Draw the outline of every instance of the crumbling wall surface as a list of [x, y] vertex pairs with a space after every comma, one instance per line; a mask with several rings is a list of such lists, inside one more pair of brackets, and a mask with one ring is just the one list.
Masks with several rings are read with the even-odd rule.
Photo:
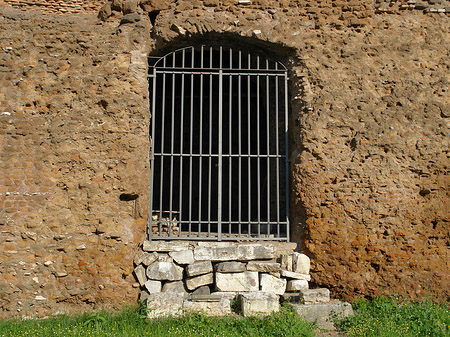
[[148, 199], [148, 156], [149, 150], [148, 133], [149, 117], [145, 51], [136, 50], [133, 43], [149, 35], [137, 36], [116, 30], [116, 25], [99, 25], [95, 16], [41, 17], [4, 9], [0, 17], [0, 231], [0, 304], [2, 316], [46, 314], [88, 308], [100, 302], [120, 306], [125, 299], [137, 298], [138, 290], [133, 287], [132, 262], [136, 248], [144, 239]]
[[290, 116], [292, 191], [291, 220], [294, 238], [311, 258], [313, 283], [328, 287], [341, 298], [394, 293], [414, 297], [429, 294], [443, 300], [449, 296], [450, 146], [449, 78], [450, 60], [450, 22], [448, 14], [401, 11], [399, 15], [375, 14], [372, 1], [335, 2], [336, 6], [303, 7], [279, 0], [274, 6], [221, 5], [212, 0], [201, 2], [181, 2], [142, 6], [103, 9], [103, 23], [93, 15], [56, 16], [31, 14], [4, 8], [0, 9], [0, 244], [0, 298], [1, 316], [48, 314], [135, 302], [140, 290], [133, 273], [133, 259], [145, 237], [149, 191], [149, 113], [146, 54], [160, 55], [164, 50], [187, 44], [190, 37], [212, 40], [241, 37], [274, 51], [290, 49], [291, 53], [279, 55], [290, 71]]

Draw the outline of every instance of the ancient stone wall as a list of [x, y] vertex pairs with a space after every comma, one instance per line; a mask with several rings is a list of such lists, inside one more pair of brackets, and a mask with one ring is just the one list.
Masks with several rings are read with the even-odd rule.
[[291, 223], [294, 239], [311, 259], [312, 283], [330, 288], [334, 295], [343, 298], [395, 293], [413, 298], [428, 295], [444, 300], [449, 297], [450, 243], [449, 229], [450, 213], [450, 113], [449, 109], [450, 21], [447, 13], [407, 9], [396, 12], [376, 14], [376, 3], [363, 1], [282, 2], [253, 2], [249, 5], [215, 1], [166, 3], [151, 1], [142, 5], [107, 3], [101, 11], [102, 22], [94, 15], [40, 15], [0, 7], [0, 242], [4, 248], [0, 254], [0, 305], [3, 317], [83, 310], [135, 302], [141, 289], [133, 273], [133, 260], [145, 238], [149, 192], [149, 112], [146, 57], [195, 41], [238, 38], [278, 53], [290, 70], [291, 187]]

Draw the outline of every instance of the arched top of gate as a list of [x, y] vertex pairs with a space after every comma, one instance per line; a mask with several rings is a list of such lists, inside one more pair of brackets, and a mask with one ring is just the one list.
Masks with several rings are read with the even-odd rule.
[[282, 63], [271, 58], [259, 52], [253, 53], [249, 50], [244, 50], [240, 48], [236, 48], [225, 46], [209, 46], [202, 45], [198, 46], [191, 46], [178, 49], [167, 54], [161, 57], [149, 57], [150, 66], [159, 69], [169, 69], [173, 70], [182, 69], [191, 69], [198, 70], [202, 69], [209, 70], [217, 70], [256, 71], [260, 70], [272, 72], [286, 72], [287, 68]]

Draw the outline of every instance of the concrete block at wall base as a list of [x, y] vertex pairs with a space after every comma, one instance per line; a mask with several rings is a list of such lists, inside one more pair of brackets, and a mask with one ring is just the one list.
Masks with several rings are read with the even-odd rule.
[[350, 316], [354, 315], [352, 307], [349, 303], [336, 301], [336, 302], [317, 304], [292, 304], [293, 311], [297, 313], [300, 317], [309, 322], [315, 322], [320, 329], [335, 330], [334, 321], [335, 318], [341, 319]]
[[207, 316], [225, 316], [231, 314], [230, 300], [226, 298], [221, 298], [217, 301], [208, 301], [210, 300], [202, 301], [193, 301], [188, 299], [183, 302], [183, 312], [199, 312], [204, 314]]
[[263, 292], [272, 292], [278, 295], [283, 295], [286, 290], [287, 279], [281, 279], [271, 275], [267, 274], [262, 274], [260, 278], [260, 284], [262, 293]]
[[309, 289], [309, 286], [308, 281], [304, 280], [289, 280], [287, 283], [286, 291], [294, 291], [305, 290]]
[[240, 294], [241, 311], [244, 317], [259, 315], [267, 315], [273, 312], [278, 312], [280, 307], [279, 302], [279, 296], [273, 293], [255, 292]]
[[211, 273], [213, 270], [211, 261], [204, 261], [202, 262], [198, 262], [191, 264], [186, 267], [186, 273], [188, 277], [191, 277], [209, 273]]
[[149, 279], [156, 280], [166, 280], [171, 281], [182, 280], [183, 276], [183, 268], [179, 266], [172, 262], [161, 262], [157, 261], [150, 265], [147, 269], [146, 274]]
[[213, 273], [208, 273], [210, 274], [207, 274], [188, 279], [186, 279], [186, 286], [189, 290], [193, 290], [199, 288], [199, 287], [211, 284], [214, 282], [213, 277]]
[[266, 272], [270, 272], [277, 273], [281, 271], [280, 263], [273, 262], [259, 261], [249, 261], [247, 265], [247, 270], [249, 271]]
[[167, 293], [172, 293], [177, 294], [180, 296], [186, 297], [188, 294], [185, 289], [183, 281], [176, 281], [172, 282], [166, 282], [162, 288], [162, 292]]
[[222, 247], [200, 248], [201, 247], [194, 248], [194, 259], [197, 261], [204, 261], [208, 260], [213, 261], [245, 261], [263, 259], [271, 259], [275, 257], [275, 251], [273, 246], [269, 245], [265, 246], [256, 244], [249, 244], [247, 245], [232, 246], [226, 247]]
[[304, 304], [326, 303], [331, 301], [330, 300], [330, 293], [329, 289], [325, 288], [321, 288], [317, 289], [312, 289], [300, 290], [299, 292], [299, 296], [302, 300]]
[[310, 270], [310, 258], [304, 254], [303, 254], [295, 252], [293, 254], [293, 271], [297, 273], [304, 274], [309, 274]]
[[161, 281], [147, 280], [144, 285], [147, 290], [150, 294], [158, 293], [161, 292], [162, 285]]
[[182, 251], [170, 252], [169, 254], [177, 264], [193, 264], [194, 262], [193, 250], [184, 250]]
[[281, 270], [281, 275], [287, 278], [297, 279], [309, 281], [311, 280], [311, 276], [307, 274], [305, 274], [297, 273], [285, 270]]
[[174, 293], [162, 293], [151, 294], [147, 299], [147, 307], [149, 310], [147, 318], [157, 318], [171, 316], [176, 316], [181, 314], [182, 312], [184, 297], [178, 295]]
[[216, 273], [216, 290], [221, 291], [245, 292], [252, 291], [259, 291], [259, 280], [257, 272], [246, 271], [241, 273]]
[[246, 264], [241, 262], [232, 261], [230, 262], [224, 262], [218, 263], [215, 267], [215, 271], [225, 273], [240, 272], [244, 272], [246, 269]]

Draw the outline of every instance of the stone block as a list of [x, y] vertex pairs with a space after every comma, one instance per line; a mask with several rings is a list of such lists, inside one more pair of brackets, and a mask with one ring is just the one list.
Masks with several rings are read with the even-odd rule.
[[183, 268], [171, 262], [161, 262], [157, 261], [159, 262], [155, 262], [148, 267], [146, 274], [149, 279], [156, 280], [165, 280], [172, 281], [181, 280], [183, 277]]
[[231, 291], [238, 292], [259, 291], [259, 285], [258, 272], [247, 271], [240, 273], [216, 273], [216, 289], [219, 291]]
[[231, 262], [224, 262], [218, 263], [215, 267], [215, 271], [225, 273], [238, 272], [242, 272], [246, 270], [246, 266], [245, 263], [233, 261]]
[[311, 276], [307, 274], [302, 274], [289, 271], [286, 270], [282, 270], [281, 272], [281, 276], [288, 278], [295, 279], [310, 281], [311, 280]]
[[309, 289], [309, 286], [308, 281], [304, 280], [289, 280], [287, 283], [286, 291], [296, 291], [305, 290]]
[[169, 254], [177, 264], [193, 264], [194, 262], [193, 250], [185, 250], [183, 251], [170, 252]]
[[150, 252], [170, 252], [188, 250], [190, 247], [190, 243], [185, 241], [161, 241], [157, 240], [159, 241], [144, 241], [142, 249], [145, 251]]
[[186, 280], [186, 286], [189, 290], [193, 290], [205, 285], [211, 284], [214, 282], [213, 277], [213, 273], [208, 273], [210, 274], [206, 274], [199, 276], [187, 279]]
[[287, 283], [286, 279], [281, 279], [271, 275], [267, 274], [262, 274], [260, 278], [260, 284], [262, 293], [263, 292], [269, 292], [274, 293], [278, 295], [282, 295], [285, 292], [286, 288], [286, 283]]
[[204, 261], [202, 262], [198, 262], [191, 264], [186, 267], [186, 273], [188, 277], [191, 277], [204, 274], [211, 273], [213, 270], [211, 261]]
[[330, 302], [330, 293], [329, 289], [325, 288], [321, 288], [317, 289], [308, 289], [299, 291], [299, 295], [301, 299], [302, 299], [304, 304], [326, 303]]
[[293, 255], [293, 271], [297, 273], [304, 274], [309, 274], [310, 268], [310, 258], [304, 254], [299, 253], [295, 252]]
[[211, 294], [209, 286], [202, 286], [198, 288], [191, 294], [194, 295], [209, 295]]
[[248, 271], [267, 272], [273, 272], [275, 273], [280, 272], [281, 268], [280, 267], [280, 263], [273, 262], [259, 261], [249, 261], [247, 265], [247, 269]]
[[143, 286], [147, 280], [146, 273], [144, 266], [140, 265], [134, 269], [134, 274], [135, 274], [138, 281], [141, 286]]
[[257, 315], [267, 315], [273, 312], [279, 312], [279, 296], [273, 293], [255, 292], [250, 293], [240, 294], [241, 312], [245, 317]]
[[148, 266], [150, 265], [157, 260], [158, 260], [158, 254], [155, 252], [151, 253], [143, 252], [142, 259], [142, 264], [146, 266]]
[[352, 307], [349, 303], [336, 301], [332, 303], [314, 304], [293, 304], [291, 305], [294, 312], [296, 312], [300, 317], [309, 322], [315, 322], [320, 329], [335, 330], [334, 321], [335, 318], [342, 319], [346, 317], [354, 315]]
[[233, 291], [229, 291], [225, 292], [221, 291], [219, 291], [211, 293], [211, 295], [223, 297], [230, 299], [230, 300], [235, 298], [238, 293]]
[[289, 254], [282, 254], [280, 257], [280, 259], [281, 269], [289, 271], [293, 271], [293, 255]]
[[263, 259], [270, 259], [274, 258], [274, 246], [269, 245], [248, 244], [250, 245], [243, 245], [224, 247], [218, 247], [204, 248], [198, 247], [194, 249], [194, 259], [197, 261], [203, 261], [207, 260], [214, 261], [228, 261], [230, 260], [245, 261]]
[[230, 300], [226, 298], [221, 298], [217, 301], [203, 300], [185, 300], [183, 304], [183, 310], [186, 312], [199, 312], [204, 314], [207, 316], [225, 316], [231, 314]]
[[144, 285], [147, 290], [148, 290], [149, 294], [152, 294], [161, 292], [162, 285], [161, 281], [147, 280]]
[[181, 296], [186, 297], [187, 295], [187, 293], [185, 289], [183, 281], [175, 281], [173, 282], [167, 282], [163, 285], [162, 290], [162, 292], [172, 293], [177, 294]]
[[176, 316], [182, 313], [184, 297], [180, 296], [176, 293], [160, 292], [162, 293], [150, 294], [147, 300], [147, 307], [149, 310], [147, 318], [157, 318], [171, 316]]
[[150, 295], [146, 290], [142, 290], [140, 294], [139, 299], [142, 303], [146, 302], [146, 301]]

